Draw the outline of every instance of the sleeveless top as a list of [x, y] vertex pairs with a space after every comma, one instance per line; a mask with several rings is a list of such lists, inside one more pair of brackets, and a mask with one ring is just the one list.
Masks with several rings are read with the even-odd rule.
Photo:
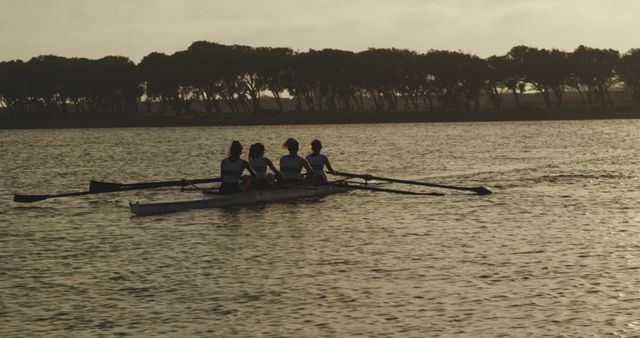
[[221, 167], [222, 171], [222, 182], [228, 184], [238, 184], [240, 183], [243, 170], [243, 165], [242, 160], [233, 161], [227, 158], [222, 161]]
[[285, 179], [298, 180], [303, 179], [301, 173], [303, 166], [303, 159], [298, 156], [294, 157], [290, 157], [288, 154], [280, 158], [280, 171], [282, 175]]
[[312, 155], [314, 154], [310, 154], [306, 156], [306, 160], [308, 161], [310, 165], [313, 170], [312, 177], [324, 177], [324, 155], [320, 154], [317, 156]]
[[266, 173], [267, 167], [264, 157], [255, 157], [257, 158], [252, 158], [248, 161], [256, 173], [256, 177], [258, 178], [262, 178], [266, 177]]

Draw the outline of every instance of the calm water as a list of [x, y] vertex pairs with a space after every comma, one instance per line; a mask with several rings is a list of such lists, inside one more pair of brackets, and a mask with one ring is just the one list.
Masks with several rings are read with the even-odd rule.
[[[640, 328], [640, 121], [576, 121], [556, 122], [178, 128], [0, 131], [0, 336], [53, 337], [124, 336], [220, 337], [389, 336], [537, 336], [639, 336]], [[127, 201], [186, 198], [176, 190], [128, 192], [62, 199], [24, 205], [11, 203], [11, 193], [53, 193], [84, 190], [91, 178], [127, 182], [217, 176], [219, 163], [232, 139], [267, 144], [267, 156], [277, 158], [282, 152], [279, 146], [290, 135], [298, 138], [305, 148], [313, 138], [321, 139], [337, 170], [468, 186], [486, 185], [496, 193], [487, 197], [449, 191], [445, 198], [358, 192], [304, 201], [219, 210], [201, 210], [146, 217], [130, 217]]]

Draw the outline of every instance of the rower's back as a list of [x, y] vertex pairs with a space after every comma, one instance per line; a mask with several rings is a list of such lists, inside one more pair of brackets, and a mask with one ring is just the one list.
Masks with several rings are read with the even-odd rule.
[[231, 184], [239, 184], [242, 177], [242, 173], [244, 169], [243, 162], [241, 159], [228, 157], [221, 161], [221, 169], [222, 183]]
[[322, 179], [326, 181], [326, 176], [324, 172], [324, 168], [326, 159], [325, 160], [325, 155], [321, 154], [315, 154], [313, 153], [306, 156], [307, 161], [313, 170], [312, 175], [311, 173], [311, 178], [315, 178]]
[[242, 147], [239, 141], [233, 141], [229, 150], [229, 156], [221, 161], [221, 166], [220, 164], [222, 182], [218, 192], [225, 194], [230, 194], [239, 192], [242, 190], [240, 185], [244, 168], [243, 161], [239, 158], [242, 151]]
[[301, 173], [304, 167], [308, 175], [313, 171], [306, 160], [298, 155], [299, 145], [298, 141], [292, 138], [288, 138], [285, 142], [283, 146], [289, 151], [289, 154], [281, 157], [280, 160], [280, 172], [285, 181], [290, 181], [303, 180], [304, 178]]
[[222, 161], [220, 166], [222, 182], [219, 188], [219, 192], [223, 194], [231, 194], [240, 192], [245, 190], [246, 186], [241, 186], [243, 170], [247, 169], [251, 175], [255, 177], [255, 172], [251, 167], [247, 161], [241, 159], [240, 156], [242, 152], [242, 146], [239, 141], [233, 141], [229, 150], [229, 156]]
[[289, 154], [281, 157], [280, 160], [280, 170], [281, 174], [285, 180], [302, 180], [303, 178], [301, 174], [304, 159], [297, 155], [293, 155]]
[[256, 173], [256, 178], [261, 179], [259, 178], [264, 178], [266, 177], [267, 167], [266, 161], [264, 157], [260, 156], [261, 157], [253, 157], [249, 159], [249, 163]]
[[322, 144], [319, 140], [314, 140], [311, 144], [312, 153], [306, 156], [306, 160], [309, 164], [313, 170], [309, 178], [314, 179], [321, 180], [326, 182], [327, 178], [324, 170], [326, 166], [330, 173], [335, 173], [328, 159], [325, 155], [321, 154]]

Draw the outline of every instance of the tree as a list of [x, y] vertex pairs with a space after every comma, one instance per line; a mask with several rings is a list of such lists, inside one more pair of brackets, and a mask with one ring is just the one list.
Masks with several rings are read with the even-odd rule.
[[[512, 78], [512, 75], [510, 61], [506, 56], [492, 56], [487, 59], [487, 74], [484, 86], [485, 91], [489, 99], [496, 109], [500, 109], [503, 101], [502, 97], [502, 93], [509, 88], [509, 82]], [[516, 101], [517, 103], [517, 93], [515, 93]]]
[[0, 62], [0, 99], [11, 113], [27, 112], [29, 108], [30, 91], [26, 64], [20, 60], [12, 61]]
[[95, 61], [93, 69], [93, 79], [97, 96], [103, 100], [104, 107], [114, 113], [137, 113], [137, 106], [138, 100], [142, 94], [142, 89], [140, 85], [140, 77], [135, 64], [126, 57], [118, 56], [107, 56]]
[[477, 56], [463, 53], [457, 53], [456, 57], [459, 58], [461, 75], [461, 85], [464, 95], [467, 109], [470, 109], [470, 103], [473, 102], [474, 106], [474, 110], [479, 110], [480, 102], [480, 96], [482, 89], [486, 87], [486, 82], [489, 75], [489, 70], [487, 61], [478, 57]]
[[586, 47], [581, 45], [570, 54], [568, 66], [571, 72], [572, 78], [572, 86], [580, 92], [580, 86], [586, 87], [587, 91], [587, 96], [589, 104], [593, 104], [594, 99], [600, 102], [603, 106], [607, 104], [613, 105], [609, 92], [609, 88], [616, 82], [616, 75], [615, 70], [620, 58], [619, 52], [612, 49], [597, 49]]
[[160, 113], [166, 113], [169, 105], [177, 100], [178, 94], [179, 81], [175, 75], [175, 65], [171, 57], [163, 53], [153, 52], [143, 58], [137, 67], [145, 86], [145, 94], [147, 98], [147, 109], [151, 111], [151, 103], [154, 101], [160, 101]]
[[511, 49], [507, 56], [515, 63], [516, 71], [522, 74], [524, 81], [530, 83], [534, 88], [540, 92], [547, 107], [551, 109], [551, 101], [550, 94], [553, 93], [558, 107], [562, 107], [562, 99], [565, 89], [565, 82], [569, 76], [569, 72], [566, 53], [555, 49], [552, 50], [540, 49], [524, 46], [516, 46]]
[[290, 66], [291, 60], [294, 54], [290, 48], [270, 48], [264, 47], [257, 49], [253, 60], [256, 71], [259, 77], [264, 89], [269, 90], [275, 99], [280, 111], [284, 111], [284, 107], [282, 102], [281, 95], [286, 89], [286, 82], [291, 76], [292, 71]]
[[464, 73], [466, 66], [464, 64], [471, 56], [458, 52], [454, 52], [438, 50], [433, 50], [426, 53], [425, 58], [426, 62], [431, 66], [431, 71], [433, 78], [433, 85], [436, 98], [440, 103], [443, 109], [460, 109], [460, 99], [467, 97], [466, 94], [470, 94], [473, 90], [469, 86], [465, 87], [465, 77]]
[[180, 85], [189, 88], [192, 93], [204, 103], [206, 113], [211, 115], [215, 109], [216, 114], [222, 112], [222, 107], [220, 103], [225, 65], [234, 62], [230, 56], [230, 48], [221, 44], [204, 41], [196, 41], [185, 52], [173, 54], [177, 60], [179, 70], [182, 74], [179, 81]]
[[626, 88], [631, 91], [634, 102], [640, 104], [640, 49], [632, 49], [623, 55], [617, 67], [617, 71], [623, 81]]
[[43, 55], [30, 59], [26, 64], [28, 73], [29, 87], [31, 94], [31, 101], [35, 109], [40, 110], [44, 110], [48, 113], [66, 113], [66, 98], [62, 89], [65, 81], [65, 76], [67, 72], [68, 63], [66, 58], [50, 55]]
[[412, 57], [412, 52], [396, 49], [377, 49], [371, 48], [357, 54], [358, 62], [361, 66], [359, 70], [363, 88], [368, 92], [374, 103], [377, 110], [385, 109], [385, 102], [388, 110], [393, 111], [397, 110], [397, 94], [402, 85], [405, 74], [406, 63], [407, 57]]

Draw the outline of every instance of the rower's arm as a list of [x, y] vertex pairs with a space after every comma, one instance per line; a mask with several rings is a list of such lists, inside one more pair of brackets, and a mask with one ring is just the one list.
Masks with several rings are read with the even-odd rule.
[[276, 176], [281, 176], [280, 172], [279, 172], [270, 159], [265, 158], [265, 162], [266, 164], [272, 171]]
[[252, 177], [256, 178], [256, 173], [255, 171], [248, 162], [249, 161], [243, 160], [243, 165], [244, 169], [248, 170]]
[[266, 158], [265, 157], [265, 162], [267, 166], [271, 169], [277, 179], [277, 180], [282, 181], [284, 180], [284, 178], [280, 172], [274, 165], [270, 159]]
[[305, 168], [306, 174], [310, 175], [309, 174], [313, 173], [313, 170], [310, 165], [306, 159], [302, 158], [303, 162], [302, 161], [303, 167]]
[[330, 174], [335, 174], [335, 172], [331, 165], [329, 160], [327, 156], [323, 156], [323, 159], [324, 163], [328, 170]]

